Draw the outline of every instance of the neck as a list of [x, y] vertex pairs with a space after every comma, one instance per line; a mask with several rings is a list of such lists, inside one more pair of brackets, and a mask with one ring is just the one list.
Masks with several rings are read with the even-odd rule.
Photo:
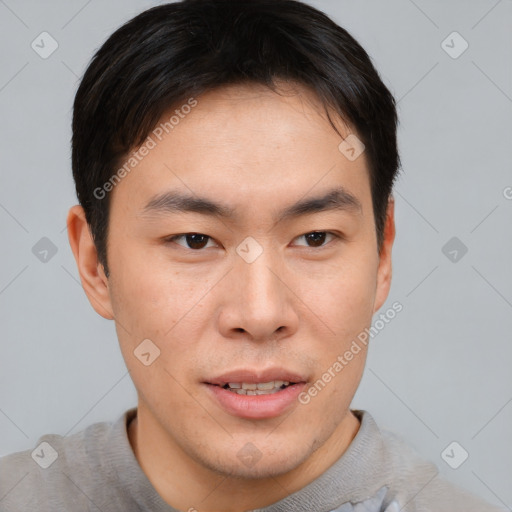
[[287, 473], [275, 477], [260, 479], [241, 479], [215, 473], [190, 458], [160, 426], [156, 426], [145, 414], [141, 414], [144, 410], [139, 402], [137, 415], [128, 426], [128, 437], [136, 459], [152, 485], [165, 502], [179, 510], [194, 511], [198, 506], [202, 512], [217, 512], [221, 510], [228, 512], [241, 512], [267, 506], [280, 500], [304, 487], [316, 479], [341, 457], [357, 434], [360, 423], [350, 409], [334, 434], [303, 463]]

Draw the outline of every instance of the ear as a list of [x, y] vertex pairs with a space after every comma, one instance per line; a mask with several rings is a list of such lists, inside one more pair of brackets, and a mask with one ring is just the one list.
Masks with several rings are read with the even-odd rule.
[[374, 305], [374, 313], [381, 308], [388, 296], [391, 284], [392, 272], [392, 248], [395, 237], [394, 204], [394, 198], [390, 196], [388, 204], [384, 229], [384, 234], [381, 248], [379, 252], [379, 265], [377, 275], [376, 295]]
[[99, 262], [97, 252], [89, 227], [87, 223], [84, 210], [81, 206], [75, 205], [69, 210], [67, 218], [67, 226], [69, 242], [76, 261], [83, 288], [91, 304], [97, 313], [103, 317], [110, 320], [114, 318], [108, 285], [108, 279], [105, 274], [102, 264]]

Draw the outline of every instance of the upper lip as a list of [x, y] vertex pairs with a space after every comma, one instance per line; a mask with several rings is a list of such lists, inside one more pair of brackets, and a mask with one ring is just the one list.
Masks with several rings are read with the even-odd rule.
[[228, 383], [264, 383], [277, 380], [297, 383], [306, 381], [306, 378], [298, 373], [282, 368], [276, 367], [275, 367], [262, 370], [240, 369], [231, 371], [207, 380], [206, 383], [222, 386]]

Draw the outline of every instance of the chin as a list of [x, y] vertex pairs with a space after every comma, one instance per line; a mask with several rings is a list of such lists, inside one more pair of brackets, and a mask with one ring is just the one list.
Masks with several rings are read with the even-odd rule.
[[291, 446], [284, 449], [282, 445], [274, 447], [270, 446], [263, 450], [259, 450], [249, 441], [239, 450], [233, 452], [226, 456], [226, 450], [219, 448], [224, 456], [219, 456], [211, 452], [212, 457], [205, 458], [205, 453], [198, 454], [197, 460], [201, 465], [222, 476], [237, 479], [250, 480], [274, 478], [288, 473], [296, 468], [310, 456], [311, 452], [302, 448], [299, 452], [296, 447]]

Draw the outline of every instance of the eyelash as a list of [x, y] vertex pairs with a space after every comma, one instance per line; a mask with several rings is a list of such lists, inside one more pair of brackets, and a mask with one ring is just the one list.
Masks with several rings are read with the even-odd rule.
[[[164, 242], [171, 243], [176, 243], [176, 240], [186, 237], [190, 235], [200, 235], [207, 238], [209, 241], [214, 239], [209, 236], [202, 233], [190, 232], [192, 233], [185, 233], [165, 238]], [[298, 236], [295, 238], [300, 238], [312, 234], [322, 234], [324, 233], [332, 236], [334, 240], [341, 240], [343, 237], [340, 235], [330, 231], [311, 231]], [[195, 252], [201, 252], [206, 248], [197, 249], [193, 249], [189, 247], [185, 247], [180, 244], [176, 244], [183, 248]], [[327, 246], [329, 242], [319, 247], [302, 246], [308, 249], [315, 249], [319, 250], [323, 249]]]

